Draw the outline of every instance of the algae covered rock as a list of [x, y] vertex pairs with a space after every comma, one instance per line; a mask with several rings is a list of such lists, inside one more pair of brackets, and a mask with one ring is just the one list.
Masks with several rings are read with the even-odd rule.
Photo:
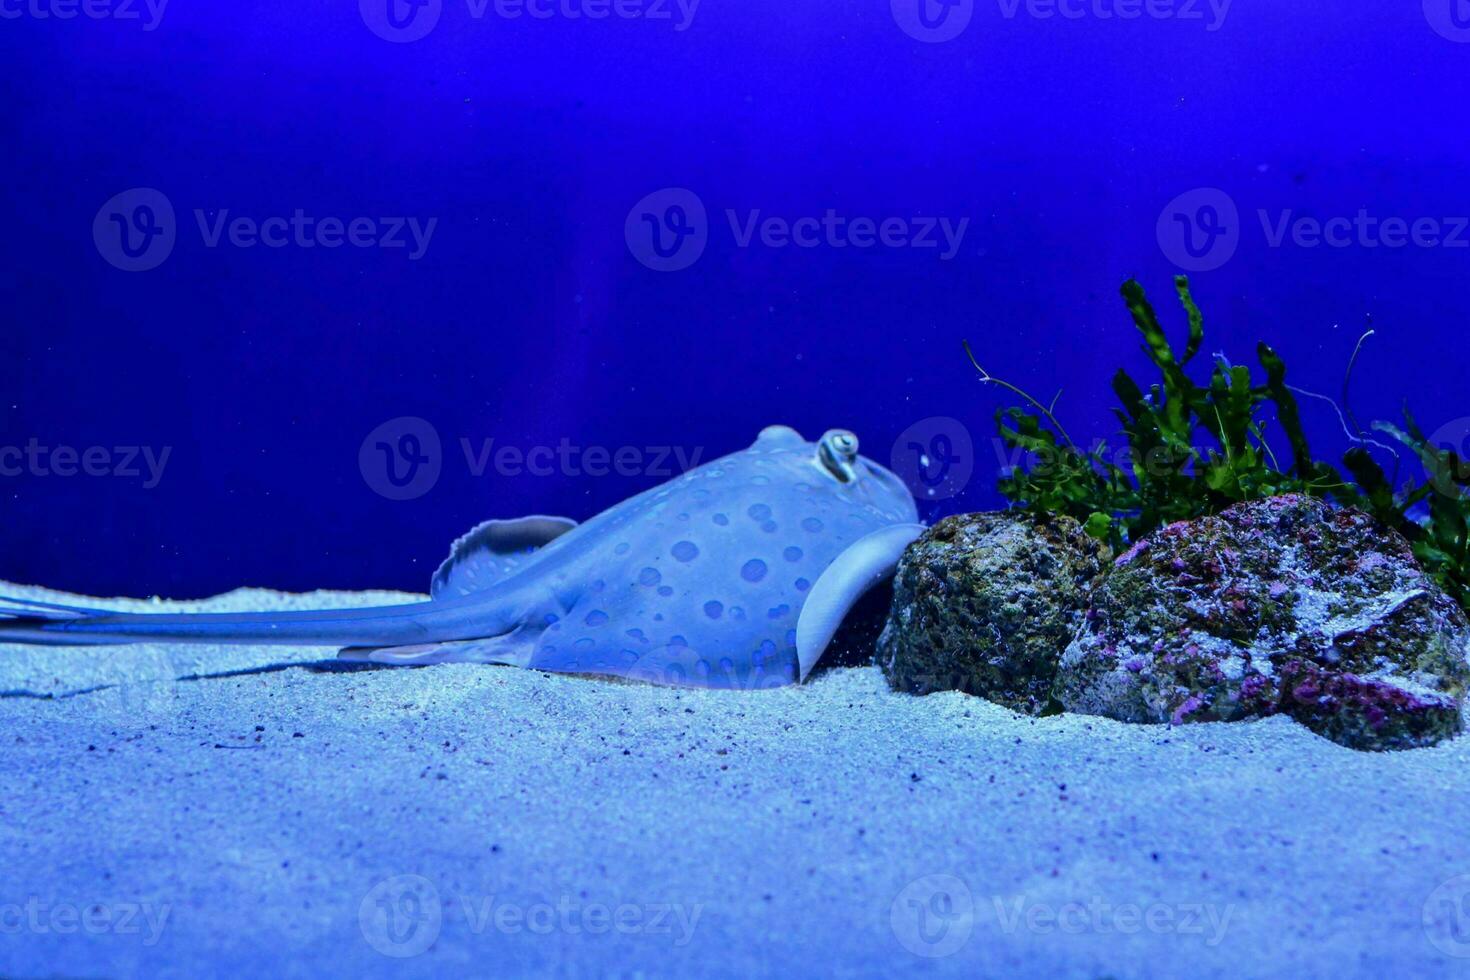
[[1212, 516], [1165, 527], [1120, 556], [1087, 612], [1085, 624], [1064, 654], [1055, 690], [1065, 709], [1136, 722], [1227, 720], [1285, 713], [1339, 744], [1358, 749], [1399, 749], [1432, 744], [1461, 730], [1460, 703], [1469, 680], [1470, 626], [1463, 611], [1419, 567], [1406, 540], [1358, 510], [1333, 508], [1309, 496], [1289, 495], [1238, 504]]
[[942, 520], [913, 543], [904, 554], [894, 580], [894, 599], [878, 647], [878, 661], [893, 688], [918, 694], [952, 689], [977, 695], [1025, 713], [1037, 714], [1048, 707], [1059, 656], [1078, 627], [1091, 589], [1110, 559], [1107, 549], [1071, 518], [1012, 511], [957, 515]]

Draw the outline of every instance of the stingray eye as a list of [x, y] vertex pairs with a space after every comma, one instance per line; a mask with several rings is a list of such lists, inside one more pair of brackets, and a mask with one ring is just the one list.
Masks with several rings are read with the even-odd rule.
[[858, 457], [858, 439], [851, 431], [840, 430], [831, 430], [824, 434], [818, 445], [818, 458], [823, 467], [833, 476], [841, 482], [846, 483], [854, 481], [858, 475], [854, 465]]

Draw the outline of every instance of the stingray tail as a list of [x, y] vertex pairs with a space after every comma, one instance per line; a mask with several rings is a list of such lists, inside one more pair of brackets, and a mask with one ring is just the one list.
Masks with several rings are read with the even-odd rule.
[[430, 602], [362, 608], [267, 612], [154, 614], [118, 612], [0, 595], [0, 643], [55, 645], [127, 644], [145, 642], [279, 644], [366, 647], [429, 643], [469, 638], [475, 634], [449, 604]]

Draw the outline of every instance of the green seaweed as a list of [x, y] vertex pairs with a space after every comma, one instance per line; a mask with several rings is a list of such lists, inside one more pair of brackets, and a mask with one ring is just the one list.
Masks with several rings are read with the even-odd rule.
[[[1089, 534], [1121, 550], [1165, 524], [1212, 514], [1236, 503], [1287, 493], [1302, 493], [1365, 509], [1406, 537], [1428, 572], [1470, 611], [1470, 463], [1431, 443], [1406, 409], [1404, 429], [1380, 422], [1373, 426], [1411, 449], [1423, 464], [1428, 481], [1397, 488], [1365, 447], [1373, 441], [1359, 437], [1342, 462], [1350, 477], [1312, 455], [1283, 359], [1267, 344], [1259, 344], [1256, 353], [1264, 378], [1258, 383], [1250, 368], [1217, 355], [1207, 383], [1198, 383], [1184, 370], [1203, 347], [1204, 321], [1184, 275], [1174, 284], [1189, 325], [1184, 351], [1177, 355], [1141, 285], [1129, 279], [1121, 290], [1145, 354], [1159, 375], [1146, 389], [1122, 369], [1112, 379], [1124, 444], [1117, 452], [1101, 442], [1087, 448], [1076, 446], [1052, 411], [1018, 387], [986, 373], [966, 344], [966, 352], [984, 382], [1001, 385], [1030, 404], [1000, 408], [995, 419], [1004, 445], [1025, 455], [998, 481], [1001, 493], [1023, 509], [1068, 515], [1081, 522]], [[1289, 465], [1282, 466], [1266, 437], [1273, 421], [1290, 449]], [[1427, 506], [1427, 519], [1412, 516]]]
[[[1470, 493], [1470, 462], [1460, 458], [1454, 451], [1434, 445], [1422, 431], [1411, 413], [1406, 408], [1404, 430], [1385, 422], [1374, 423], [1374, 429], [1386, 433], [1414, 452], [1424, 467], [1427, 479], [1422, 484], [1409, 484], [1396, 494], [1378, 462], [1359, 446], [1349, 450], [1344, 462], [1363, 491], [1357, 503], [1407, 538], [1416, 556], [1425, 568], [1466, 610], [1470, 612]], [[1427, 507], [1427, 519], [1415, 520], [1410, 511]]]

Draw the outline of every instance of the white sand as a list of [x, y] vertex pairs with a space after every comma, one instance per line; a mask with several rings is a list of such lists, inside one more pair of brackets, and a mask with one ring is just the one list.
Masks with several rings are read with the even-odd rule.
[[[1139, 728], [1082, 716], [1031, 720], [965, 695], [895, 696], [871, 668], [831, 672], [798, 689], [750, 694], [678, 691], [467, 665], [343, 672], [310, 669], [333, 651], [206, 647], [0, 648], [0, 975], [477, 974], [957, 975], [1068, 977], [1470, 975], [1470, 876], [1470, 803], [1470, 740], [1392, 756], [1351, 753], [1282, 719], [1250, 724]], [[208, 609], [383, 601], [384, 595], [296, 597], [244, 591], [201, 604]], [[1456, 941], [1455, 902], [1466, 914]]]

